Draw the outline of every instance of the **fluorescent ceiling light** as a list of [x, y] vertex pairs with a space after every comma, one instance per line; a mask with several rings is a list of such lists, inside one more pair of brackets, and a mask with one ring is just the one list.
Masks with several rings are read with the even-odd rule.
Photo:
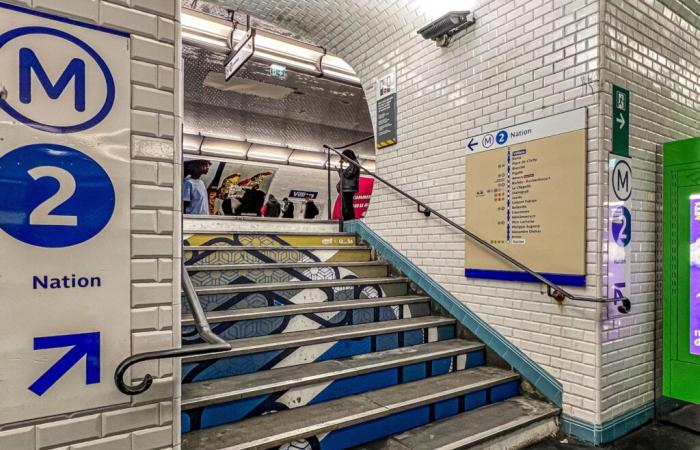
[[326, 155], [320, 152], [299, 150], [294, 150], [288, 159], [289, 164], [307, 166], [316, 167], [320, 168], [325, 166], [326, 162]]
[[260, 161], [265, 161], [282, 162], [286, 163], [292, 151], [284, 147], [254, 144], [249, 148], [246, 159]]
[[320, 74], [316, 64], [312, 62], [308, 62], [301, 60], [295, 59], [279, 54], [269, 52], [256, 47], [253, 57], [257, 59], [261, 59], [268, 62], [280, 64], [305, 71]]
[[222, 139], [209, 137], [205, 137], [201, 147], [201, 153], [204, 155], [212, 155], [223, 156], [240, 157], [245, 158], [247, 152], [250, 147], [250, 144], [244, 142], [240, 142], [227, 139]]
[[328, 76], [330, 78], [346, 81], [357, 84], [361, 84], [360, 79], [356, 75], [347, 73], [334, 70], [333, 69], [323, 68], [322, 72], [323, 72], [324, 76]]
[[[326, 54], [323, 48], [312, 45], [262, 30], [256, 29], [254, 58], [265, 62], [281, 64], [291, 68], [307, 72], [339, 81], [360, 85], [360, 81], [353, 70], [345, 61], [338, 57]], [[235, 30], [231, 37], [232, 24], [225, 20], [196, 11], [190, 9], [182, 8], [181, 18], [182, 28], [182, 38], [184, 43], [223, 53], [228, 52], [231, 45], [235, 45], [245, 39], [247, 32], [239, 28]]]
[[227, 51], [229, 47], [225, 40], [221, 40], [211, 37], [186, 30], [183, 27], [182, 34], [182, 38], [184, 43], [196, 46], [219, 52], [223, 52]]

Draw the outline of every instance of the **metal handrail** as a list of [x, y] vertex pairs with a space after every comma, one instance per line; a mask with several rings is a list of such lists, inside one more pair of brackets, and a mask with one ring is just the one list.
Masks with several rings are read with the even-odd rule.
[[432, 214], [458, 230], [471, 239], [514, 266], [527, 273], [540, 282], [547, 286], [547, 294], [554, 299], [561, 302], [567, 299], [575, 301], [598, 303], [623, 303], [618, 308], [620, 312], [629, 312], [631, 305], [630, 300], [626, 297], [613, 298], [607, 297], [599, 298], [572, 294], [560, 286], [550, 281], [524, 264], [509, 255], [429, 206], [381, 177], [363, 167], [360, 163], [345, 156], [338, 150], [374, 138], [370, 136], [355, 143], [336, 148], [328, 145], [323, 145], [327, 150], [335, 152], [342, 160], [354, 165], [367, 174], [378, 180], [393, 190], [415, 203], [418, 211], [428, 217]]
[[115, 371], [114, 379], [117, 387], [123, 394], [134, 395], [140, 394], [149, 389], [153, 381], [153, 375], [146, 374], [141, 382], [132, 386], [127, 385], [124, 380], [124, 376], [130, 367], [140, 362], [170, 358], [191, 356], [209, 353], [216, 353], [231, 350], [231, 345], [212, 331], [185, 266], [182, 264], [182, 281], [183, 289], [194, 319], [196, 332], [207, 343], [203, 344], [188, 345], [184, 347], [143, 353], [129, 357], [120, 363]]

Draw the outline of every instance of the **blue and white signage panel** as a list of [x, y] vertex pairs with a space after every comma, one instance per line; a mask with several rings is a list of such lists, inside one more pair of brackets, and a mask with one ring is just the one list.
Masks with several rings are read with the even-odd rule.
[[127, 34], [45, 14], [0, 2], [0, 133], [0, 249], [0, 290], [2, 297], [0, 352], [0, 424], [129, 402], [114, 386], [113, 373], [118, 363], [130, 354], [130, 68], [129, 38]]
[[516, 146], [523, 143], [575, 131], [585, 127], [586, 117], [586, 109], [579, 109], [532, 121], [468, 137], [466, 141], [467, 155], [512, 146]]

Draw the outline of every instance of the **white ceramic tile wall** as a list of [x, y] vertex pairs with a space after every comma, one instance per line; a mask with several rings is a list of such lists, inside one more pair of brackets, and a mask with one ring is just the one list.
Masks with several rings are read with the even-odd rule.
[[[181, 77], [178, 22], [180, 10], [180, 0], [70, 0], [11, 0], [11, 2], [87, 22], [100, 24], [131, 33], [132, 76], [132, 258], [131, 267], [122, 267], [132, 273], [132, 352], [139, 352], [179, 346], [179, 325], [180, 309], [179, 265], [180, 229], [179, 210], [180, 141], [174, 137], [182, 121], [179, 89]], [[179, 379], [178, 371], [169, 360], [158, 363], [138, 365], [132, 373], [138, 377], [148, 372], [158, 377], [148, 393], [132, 398], [132, 406], [79, 413], [21, 424], [0, 425], [0, 449], [29, 450], [49, 448], [138, 450], [179, 447], [179, 427], [174, 418], [178, 417]], [[103, 374], [107, 382], [111, 382], [112, 374]]]
[[[661, 235], [661, 225], [657, 211], [661, 197], [661, 156], [659, 146], [665, 142], [700, 135], [700, 29], [700, 16], [682, 5], [693, 3], [676, 0], [616, 1], [608, 0], [604, 2], [605, 17], [601, 38], [603, 57], [601, 63], [603, 86], [606, 92], [611, 92], [611, 84], [617, 84], [630, 90], [630, 142], [634, 180], [633, 206], [635, 219], [633, 223], [632, 312], [620, 320], [603, 321], [602, 337], [601, 400], [601, 421], [605, 421], [654, 400], [654, 370], [655, 318], [661, 320], [661, 273], [657, 272], [661, 249], [657, 242]], [[607, 152], [611, 147], [611, 118], [609, 112], [604, 119], [603, 147]], [[661, 381], [661, 330], [659, 326], [656, 337], [657, 361], [657, 386]], [[604, 96], [604, 111], [610, 112], [610, 96]]]
[[[625, 58], [637, 52], [640, 66], [651, 60], [656, 78], [633, 73], [633, 67], [601, 70], [601, 52], [612, 53], [611, 45], [601, 46], [612, 26], [603, 24], [603, 7], [612, 21], [617, 1], [587, 0], [472, 0], [477, 23], [447, 49], [440, 49], [416, 35], [415, 31], [427, 23], [425, 13], [440, 3], [421, 0], [358, 0], [323, 4], [290, 0], [216, 0], [299, 33], [347, 60], [361, 77], [370, 106], [376, 97], [373, 85], [375, 78], [394, 68], [397, 72], [399, 145], [378, 151], [378, 173], [459, 223], [464, 223], [465, 140], [471, 135], [581, 107], [588, 107], [587, 288], [574, 292], [605, 296], [605, 201], [607, 194], [610, 77], [623, 86], [630, 79], [633, 99], [646, 97], [646, 109], [656, 102], [664, 108], [632, 125], [631, 142], [640, 179], [635, 207], [646, 231], [635, 248], [640, 254], [635, 257], [635, 310], [620, 331], [632, 348], [616, 355], [617, 345], [609, 327], [620, 327], [606, 321], [605, 308], [570, 301], [561, 307], [544, 295], [538, 285], [465, 280], [463, 238], [450, 228], [416, 213], [414, 206], [389, 190], [377, 185], [366, 223], [562, 382], [564, 386], [564, 414], [598, 424], [643, 403], [652, 368], [626, 370], [633, 382], [629, 383], [602, 375], [614, 371], [609, 364], [623, 358], [628, 369], [649, 357], [648, 331], [654, 322], [644, 301], [653, 301], [653, 283], [649, 283], [649, 262], [654, 260], [653, 234], [654, 180], [653, 146], [668, 139], [699, 134], [691, 111], [697, 110], [698, 72], [688, 61], [697, 60], [697, 27], [668, 14], [657, 0], [624, 0], [625, 13], [645, 26], [629, 25], [627, 33], [638, 38], [617, 53]], [[648, 9], [659, 11], [666, 25], [657, 27], [654, 15], [638, 16]], [[683, 63], [688, 74], [682, 81], [673, 72]], [[640, 108], [632, 104], [632, 121]], [[667, 118], [675, 114], [684, 116], [680, 121]], [[664, 70], [654, 66], [666, 58]], [[697, 0], [666, 0], [680, 4]], [[643, 39], [638, 29], [649, 29]]]

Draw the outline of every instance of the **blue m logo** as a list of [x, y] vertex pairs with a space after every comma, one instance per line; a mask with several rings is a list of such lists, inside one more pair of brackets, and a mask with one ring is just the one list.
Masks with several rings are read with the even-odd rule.
[[31, 49], [25, 47], [20, 49], [19, 54], [19, 97], [21, 102], [25, 104], [31, 103], [32, 99], [32, 72], [35, 73], [38, 80], [46, 93], [51, 99], [55, 99], [59, 98], [67, 87], [71, 80], [74, 80], [74, 104], [75, 110], [81, 112], [85, 111], [86, 98], [85, 91], [85, 63], [82, 59], [75, 58], [70, 61], [66, 68], [55, 83], [52, 83], [36, 55]]

